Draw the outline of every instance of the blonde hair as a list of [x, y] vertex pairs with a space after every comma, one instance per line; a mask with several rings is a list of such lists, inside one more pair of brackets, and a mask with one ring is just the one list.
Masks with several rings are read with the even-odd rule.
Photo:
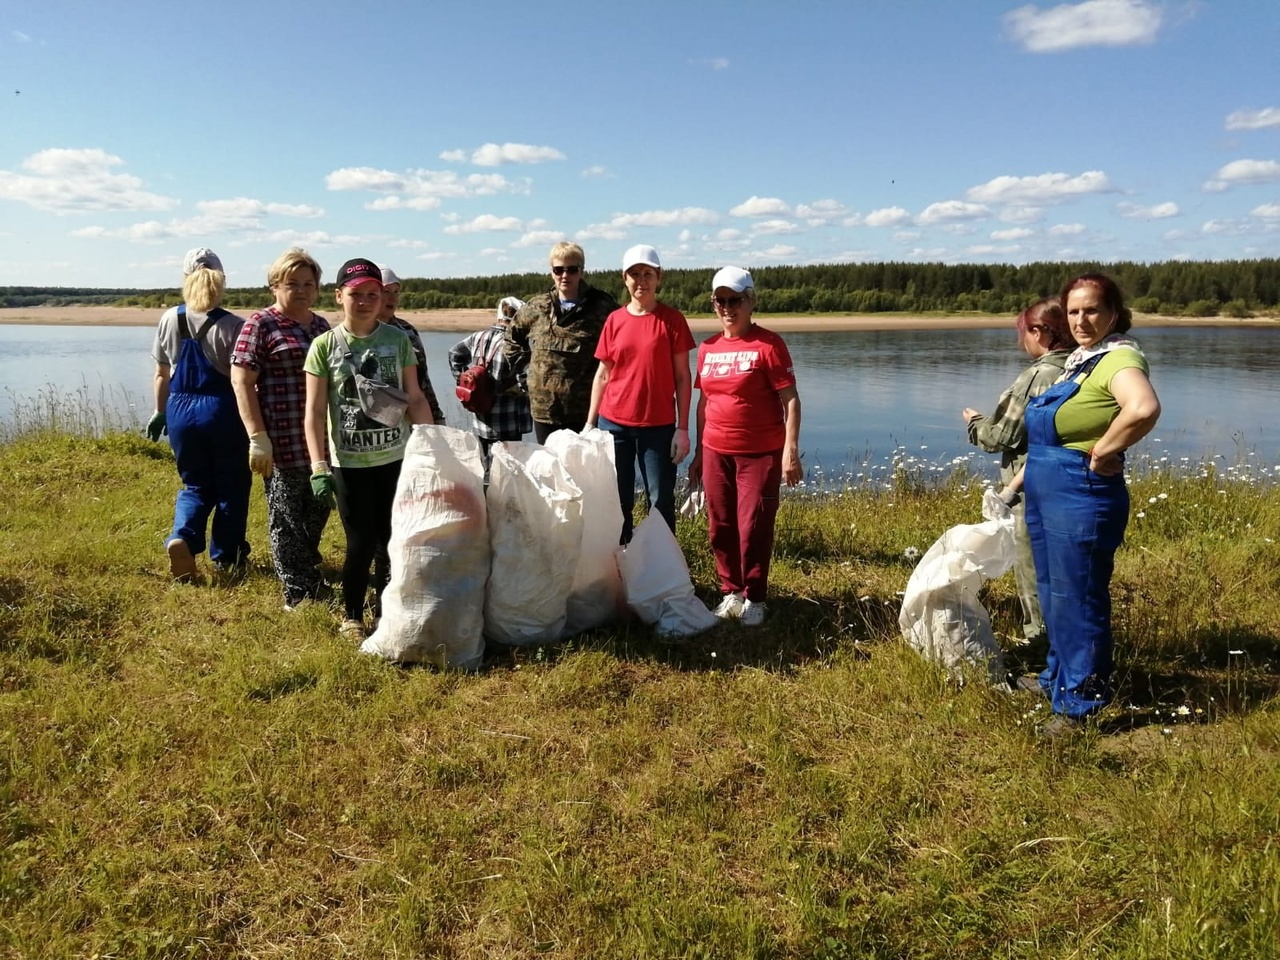
[[553, 262], [558, 259], [562, 261], [575, 262], [579, 265], [585, 267], [585, 254], [582, 248], [574, 242], [561, 241], [553, 246], [549, 255], [549, 261]]
[[315, 259], [303, 249], [295, 247], [288, 250], [279, 257], [270, 267], [268, 273], [268, 286], [273, 288], [283, 281], [286, 276], [296, 270], [303, 268], [310, 268], [313, 272], [317, 287], [319, 287], [321, 278], [321, 268]]
[[182, 290], [184, 301], [191, 310], [206, 313], [219, 305], [225, 292], [225, 275], [222, 271], [200, 266], [184, 279]]

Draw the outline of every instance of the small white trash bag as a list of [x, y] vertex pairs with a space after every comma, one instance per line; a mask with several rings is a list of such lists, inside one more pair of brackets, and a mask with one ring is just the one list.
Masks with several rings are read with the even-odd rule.
[[1005, 681], [1002, 655], [993, 633], [988, 612], [977, 599], [983, 582], [1001, 576], [1013, 567], [1015, 559], [1014, 516], [995, 491], [989, 488], [983, 496], [983, 523], [957, 525], [947, 530], [922, 557], [908, 581], [898, 621], [906, 642], [927, 659], [937, 662], [954, 675], [958, 675], [975, 666], [987, 671], [992, 683]]
[[695, 595], [687, 565], [680, 547], [664, 518], [656, 511], [651, 511], [635, 530], [632, 541], [618, 552], [618, 566], [621, 572], [627, 604], [643, 622], [654, 625], [658, 632], [670, 635], [689, 636], [716, 626], [720, 622]]

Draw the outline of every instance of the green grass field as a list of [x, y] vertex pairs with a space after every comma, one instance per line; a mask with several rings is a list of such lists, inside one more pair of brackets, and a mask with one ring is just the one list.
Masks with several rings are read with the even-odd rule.
[[[330, 611], [313, 604], [287, 615], [268, 564], [261, 489], [254, 489], [253, 570], [241, 581], [171, 584], [162, 548], [178, 483], [168, 448], [116, 429], [94, 438], [49, 413], [10, 427], [0, 448], [0, 957], [933, 958], [971, 957], [1254, 958], [1280, 956], [1280, 490], [1239, 477], [1177, 476], [1150, 469], [1133, 481], [1135, 512], [1115, 580], [1119, 697], [1098, 728], [1064, 744], [1036, 742], [1037, 702], [949, 681], [900, 642], [895, 617], [912, 561], [948, 525], [977, 520], [980, 486], [963, 478], [927, 483], [905, 470], [874, 489], [787, 498], [780, 517], [770, 621], [754, 632], [731, 624], [682, 643], [661, 642], [642, 624], [619, 624], [549, 650], [495, 658], [478, 676], [397, 667], [357, 654]], [[699, 594], [710, 600], [716, 589], [704, 530], [682, 520], [680, 535]], [[1011, 576], [991, 584], [983, 595], [1004, 640], [1020, 620]], [[331, 579], [342, 557], [336, 516], [324, 542]]]

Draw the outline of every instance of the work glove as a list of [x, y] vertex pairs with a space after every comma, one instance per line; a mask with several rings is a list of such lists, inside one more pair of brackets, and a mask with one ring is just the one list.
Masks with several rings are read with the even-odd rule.
[[249, 461], [252, 472], [264, 477], [271, 476], [273, 469], [273, 449], [271, 441], [265, 431], [260, 431], [249, 435]]
[[688, 429], [676, 428], [671, 444], [671, 458], [673, 463], [678, 464], [685, 459], [690, 450], [690, 443]]
[[998, 494], [1001, 501], [1010, 507], [1016, 506], [1022, 499], [1022, 493], [1020, 489], [1016, 489], [1011, 486], [1005, 486]]
[[161, 436], [167, 434], [167, 421], [166, 414], [162, 411], [157, 411], [152, 414], [146, 426], [146, 436], [153, 442], [159, 442]]
[[[335, 507], [336, 499], [335, 487], [333, 474], [326, 469], [322, 470], [314, 470], [321, 465], [317, 464], [313, 466], [313, 472], [309, 482], [314, 496], [321, 505], [328, 509]], [[327, 464], [323, 465], [327, 468]]]

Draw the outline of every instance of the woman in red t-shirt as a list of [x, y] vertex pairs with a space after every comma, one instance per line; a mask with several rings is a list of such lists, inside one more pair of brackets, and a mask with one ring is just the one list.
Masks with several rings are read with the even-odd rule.
[[700, 391], [697, 412], [697, 446], [689, 471], [692, 483], [703, 483], [709, 522], [709, 536], [724, 597], [713, 613], [722, 619], [739, 618], [744, 625], [755, 626], [763, 622], [780, 484], [795, 485], [803, 478], [798, 449], [801, 407], [789, 352], [780, 336], [752, 322], [756, 298], [751, 274], [737, 267], [724, 267], [714, 275], [712, 301], [723, 330], [700, 344], [695, 385]]
[[608, 315], [594, 355], [600, 361], [593, 383], [587, 425], [603, 428], [613, 436], [618, 489], [624, 520], [621, 543], [631, 540], [635, 494], [635, 471], [637, 460], [651, 508], [660, 512], [674, 533], [676, 467], [689, 453], [688, 417], [692, 390], [688, 356], [695, 344], [683, 313], [656, 300], [662, 274], [658, 252], [648, 245], [636, 245], [627, 250], [623, 259], [623, 280], [631, 296], [630, 303]]

